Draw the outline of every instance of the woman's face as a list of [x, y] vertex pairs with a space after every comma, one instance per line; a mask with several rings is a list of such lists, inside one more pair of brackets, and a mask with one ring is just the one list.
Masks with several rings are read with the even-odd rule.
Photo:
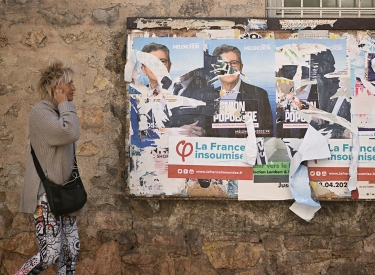
[[73, 101], [74, 91], [76, 90], [75, 86], [73, 82], [73, 80], [72, 80], [68, 83], [63, 83], [56, 88], [58, 88], [62, 89], [64, 94], [67, 96], [68, 101]]

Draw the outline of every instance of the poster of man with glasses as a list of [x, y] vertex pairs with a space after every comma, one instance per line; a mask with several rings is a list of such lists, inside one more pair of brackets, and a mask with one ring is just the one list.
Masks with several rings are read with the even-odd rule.
[[[247, 40], [206, 40], [208, 53], [213, 56], [221, 56], [225, 65], [220, 70], [216, 69], [218, 75], [217, 80], [214, 84], [214, 88], [217, 92], [220, 105], [218, 112], [212, 116], [212, 130], [207, 132], [212, 136], [225, 137], [247, 137], [247, 131], [245, 122], [249, 119], [253, 121], [257, 137], [272, 137], [274, 133], [275, 93], [274, 69], [272, 64], [274, 64], [274, 40], [260, 39], [251, 39]], [[227, 68], [225, 73], [223, 69]]]

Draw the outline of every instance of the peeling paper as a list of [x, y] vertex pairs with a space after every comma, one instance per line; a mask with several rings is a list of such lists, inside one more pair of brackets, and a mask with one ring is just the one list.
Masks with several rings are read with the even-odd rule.
[[[137, 106], [138, 108], [137, 112], [140, 116], [139, 122], [139, 130], [145, 130], [151, 128], [148, 124], [151, 118], [157, 129], [165, 128], [165, 123], [169, 121], [172, 114], [171, 109], [186, 106], [191, 109], [196, 108], [200, 106], [206, 106], [206, 103], [202, 101], [182, 96], [172, 95], [169, 91], [162, 89], [158, 95], [154, 95], [150, 94], [150, 90], [146, 87], [142, 86], [135, 86], [130, 83], [130, 87], [133, 87], [134, 90], [139, 91]], [[183, 135], [182, 133], [186, 131], [186, 129], [174, 128], [170, 128], [166, 129], [163, 129], [163, 132], [175, 135], [179, 134]], [[152, 118], [147, 114], [152, 111], [153, 116]]]
[[245, 28], [246, 33], [247, 32], [251, 30], [263, 30], [268, 29], [267, 20], [255, 19], [250, 19], [248, 20], [248, 24]]
[[301, 39], [314, 39], [329, 38], [329, 35], [328, 30], [299, 30], [298, 33], [298, 38]]
[[247, 131], [248, 136], [247, 134], [245, 149], [242, 160], [243, 162], [252, 166], [256, 163], [258, 149], [257, 145], [255, 131], [254, 125], [252, 119], [248, 119], [246, 123]]
[[289, 174], [289, 183], [292, 195], [295, 200], [299, 203], [308, 205], [313, 206], [317, 206], [320, 204], [312, 199], [312, 195], [310, 186], [309, 181], [308, 171], [307, 167], [301, 164], [303, 162], [308, 160], [319, 159], [324, 159], [330, 157], [330, 152], [327, 139], [319, 133], [316, 129], [309, 125], [309, 127], [304, 138], [298, 147], [297, 150], [292, 157], [290, 169]]
[[[265, 154], [268, 160], [266, 165], [258, 165], [259, 163], [253, 166], [254, 176], [254, 181], [238, 181], [238, 200], [288, 200], [293, 199], [288, 183], [289, 167], [289, 159], [287, 155], [287, 150], [285, 149], [285, 145], [280, 139], [274, 138], [265, 138], [264, 147]], [[279, 171], [282, 173], [269, 173], [268, 170]], [[257, 137], [257, 143], [262, 141]], [[258, 158], [261, 151], [258, 148]], [[266, 174], [260, 173], [262, 171], [266, 171]]]
[[282, 29], [287, 30], [287, 29], [296, 30], [302, 29], [310, 27], [313, 29], [319, 25], [331, 25], [332, 28], [334, 24], [337, 20], [280, 20], [280, 23], [282, 27]]
[[[131, 186], [129, 186], [133, 195], [150, 197], [154, 195], [166, 194], [167, 195], [176, 195], [181, 194], [185, 188], [185, 179], [177, 179], [171, 183], [169, 182], [167, 172], [166, 174], [167, 157], [157, 157], [160, 156], [168, 156], [168, 148], [162, 147], [148, 147], [143, 149], [143, 154], [133, 154], [134, 169], [130, 172], [130, 182]], [[133, 147], [133, 152], [140, 150]]]
[[132, 51], [125, 66], [124, 73], [124, 80], [127, 82], [131, 82], [135, 80], [137, 75], [135, 75], [137, 71], [141, 66], [143, 64], [149, 68], [158, 79], [159, 85], [162, 85], [162, 81], [163, 77], [168, 77], [170, 80], [171, 78], [164, 64], [155, 56], [151, 54], [136, 50], [132, 50]]
[[296, 203], [298, 202], [296, 202], [292, 204], [292, 205], [289, 209], [297, 215], [303, 219], [308, 222], [313, 218], [315, 214], [321, 207], [320, 205], [318, 206], [312, 206]]
[[357, 78], [354, 90], [354, 94], [352, 98], [352, 104], [351, 108], [352, 114], [352, 124], [358, 127], [367, 128], [375, 128], [375, 88], [372, 83], [368, 81], [363, 79]]
[[342, 97], [346, 98], [349, 102], [350, 100], [351, 95], [350, 86], [350, 70], [345, 70], [347, 71], [342, 71], [326, 74], [325, 76], [327, 79], [332, 78], [339, 77], [340, 83], [339, 82], [339, 87], [336, 93], [332, 96], [329, 98], [332, 99]]
[[241, 32], [237, 29], [227, 29], [223, 30], [203, 30], [199, 32], [196, 33], [196, 37], [204, 38], [205, 39], [234, 39], [239, 37], [240, 33]]
[[235, 26], [235, 22], [228, 20], [214, 20], [192, 19], [171, 19], [173, 18], [165, 19], [156, 19], [140, 18], [136, 20], [137, 28], [140, 29], [149, 28], [147, 29], [157, 28], [164, 27], [162, 28], [181, 29], [185, 28], [190, 29], [207, 29], [211, 27], [218, 27], [223, 29], [227, 29], [231, 28]]
[[[261, 35], [255, 32], [245, 32], [244, 34], [240, 36], [240, 39], [257, 39], [264, 38]], [[271, 37], [266, 37], [269, 38], [273, 38]]]
[[[256, 160], [255, 164], [259, 165], [263, 165], [268, 163], [268, 159], [264, 142], [264, 138], [256, 138], [257, 152]], [[272, 157], [272, 154], [271, 155]]]
[[301, 114], [306, 115], [306, 120], [311, 121], [312, 117], [318, 118], [332, 122], [340, 125], [350, 130], [352, 135], [353, 147], [351, 153], [351, 159], [349, 172], [350, 178], [349, 177], [348, 187], [350, 191], [355, 190], [357, 183], [357, 168], [358, 164], [359, 146], [359, 141], [358, 128], [354, 126], [348, 121], [334, 114], [325, 112], [321, 110], [314, 109], [308, 110], [300, 110]]
[[[315, 181], [311, 181], [310, 179], [310, 184], [314, 192], [317, 199], [331, 199], [335, 198], [336, 199], [346, 197], [350, 197], [351, 195], [347, 188], [342, 188], [340, 191], [342, 190], [342, 193], [337, 192], [336, 188], [334, 193], [333, 191], [332, 191], [328, 188], [323, 186], [317, 182]], [[309, 166], [311, 162], [312, 161], [309, 161]], [[311, 180], [311, 173], [310, 175], [309, 174]], [[330, 182], [327, 183], [330, 184]]]

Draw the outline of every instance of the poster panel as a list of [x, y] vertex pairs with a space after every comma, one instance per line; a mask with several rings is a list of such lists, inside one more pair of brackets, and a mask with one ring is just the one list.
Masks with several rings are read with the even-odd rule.
[[[346, 43], [346, 39], [292, 39], [290, 40], [276, 40], [275, 64], [277, 97], [276, 102], [277, 113], [276, 118], [277, 137], [282, 138], [303, 138], [305, 134], [309, 124], [298, 111], [303, 109], [316, 108], [336, 115], [344, 118], [350, 121], [350, 103], [348, 98], [344, 96], [336, 96], [340, 89], [349, 90], [347, 64]], [[331, 131], [331, 138], [350, 138], [344, 135], [344, 127], [337, 125], [333, 125], [328, 122], [318, 121], [311, 122], [316, 129], [323, 131]]]
[[247, 133], [245, 124], [246, 116], [253, 120], [257, 137], [270, 137], [274, 136], [275, 96], [274, 69], [274, 47], [275, 43], [273, 39], [252, 39], [248, 40], [228, 39], [222, 39], [218, 40], [206, 40], [208, 55], [221, 56], [227, 64], [237, 70], [238, 74], [224, 75], [220, 75], [213, 84], [213, 86], [218, 95], [219, 107], [219, 112], [213, 116], [212, 123], [213, 135], [223, 137], [246, 137]]
[[[292, 149], [287, 144], [301, 141], [309, 125], [298, 112], [306, 108], [315, 108], [356, 123], [363, 117], [367, 118], [360, 123], [361, 147], [358, 172], [358, 189], [359, 199], [375, 198], [374, 179], [374, 165], [373, 140], [363, 138], [373, 136], [372, 119], [373, 105], [373, 55], [366, 51], [367, 67], [354, 73], [361, 81], [356, 79], [351, 96], [355, 99], [351, 106], [348, 94], [351, 70], [347, 70], [346, 39], [287, 40], [259, 39], [240, 40], [236, 39], [206, 40], [192, 38], [134, 38], [133, 43], [134, 69], [129, 87], [130, 105], [130, 166], [129, 187], [133, 196], [152, 196], [156, 195], [237, 198], [241, 200], [280, 200], [293, 198], [289, 188], [289, 169]], [[308, 161], [308, 171], [312, 188], [316, 190], [315, 182], [319, 185], [321, 198], [347, 198], [352, 196], [347, 187], [350, 160], [351, 132], [340, 125], [334, 123], [328, 119], [312, 119], [310, 124], [330, 141], [331, 159]], [[244, 164], [241, 159], [247, 134], [245, 123], [248, 118], [252, 120], [255, 127], [258, 156], [254, 167]]]
[[[329, 139], [329, 146], [331, 153], [331, 157], [327, 159], [309, 161], [308, 164], [309, 178], [332, 192], [330, 197], [351, 197], [351, 193], [347, 188], [349, 177], [349, 167], [352, 156], [352, 139]], [[359, 193], [359, 198], [364, 199], [375, 198], [375, 168], [374, 164], [375, 158], [375, 139], [361, 138], [358, 160], [357, 178], [358, 180], [357, 188]]]
[[[289, 177], [290, 157], [283, 141], [277, 138], [264, 138], [264, 152], [267, 159], [267, 163], [259, 162], [253, 166], [254, 180], [251, 182], [239, 181], [239, 200], [284, 200], [293, 198], [289, 186]], [[258, 147], [258, 152], [262, 152], [261, 151]]]
[[[130, 186], [132, 195], [142, 195], [146, 196], [159, 195], [177, 195], [186, 194], [186, 180], [182, 178], [171, 180], [168, 176], [168, 136], [173, 135], [191, 135], [195, 130], [190, 119], [200, 107], [206, 105], [202, 101], [173, 93], [173, 84], [183, 76], [188, 83], [190, 78], [189, 72], [197, 68], [203, 67], [203, 39], [197, 38], [135, 38], [133, 42], [133, 49], [137, 51], [132, 78], [132, 82], [129, 86], [130, 102], [130, 155], [131, 159]], [[179, 121], [178, 125], [171, 125], [171, 119], [175, 111], [183, 108], [186, 112], [183, 120]], [[184, 58], [190, 56], [188, 60]]]
[[[353, 46], [350, 50], [351, 82], [352, 85], [350, 90], [352, 98], [352, 124], [359, 127], [361, 137], [375, 137], [375, 86], [374, 88], [375, 75], [374, 71], [375, 67], [375, 56], [374, 39], [366, 32], [359, 32], [356, 38], [356, 43], [362, 47], [354, 48]], [[355, 38], [349, 36], [347, 40], [351, 41]]]

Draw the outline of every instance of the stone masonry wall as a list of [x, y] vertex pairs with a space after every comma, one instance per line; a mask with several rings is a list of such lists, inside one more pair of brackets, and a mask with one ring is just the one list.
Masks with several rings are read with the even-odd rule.
[[[78, 107], [82, 130], [78, 153], [78, 161], [89, 196], [85, 216], [78, 219], [81, 241], [81, 251], [77, 267], [77, 274], [126, 275], [190, 275], [337, 274], [374, 274], [375, 259], [374, 232], [375, 207], [373, 202], [322, 202], [322, 208], [310, 223], [303, 221], [288, 209], [292, 202], [251, 202], [200, 200], [174, 200], [152, 201], [130, 199], [126, 197], [126, 187], [123, 173], [126, 169], [126, 152], [127, 112], [126, 87], [123, 80], [126, 17], [264, 17], [264, 1], [244, 0], [234, 2], [213, 0], [155, 0], [99, 1], [1, 0], [0, 8], [0, 275], [12, 275], [31, 256], [38, 252], [32, 216], [17, 212], [25, 169], [27, 145], [27, 120], [31, 106], [39, 100], [33, 86], [37, 70], [46, 65], [50, 56], [74, 62], [78, 72], [75, 82], [77, 91], [74, 101]], [[54, 268], [50, 268], [42, 274], [55, 274]]]

